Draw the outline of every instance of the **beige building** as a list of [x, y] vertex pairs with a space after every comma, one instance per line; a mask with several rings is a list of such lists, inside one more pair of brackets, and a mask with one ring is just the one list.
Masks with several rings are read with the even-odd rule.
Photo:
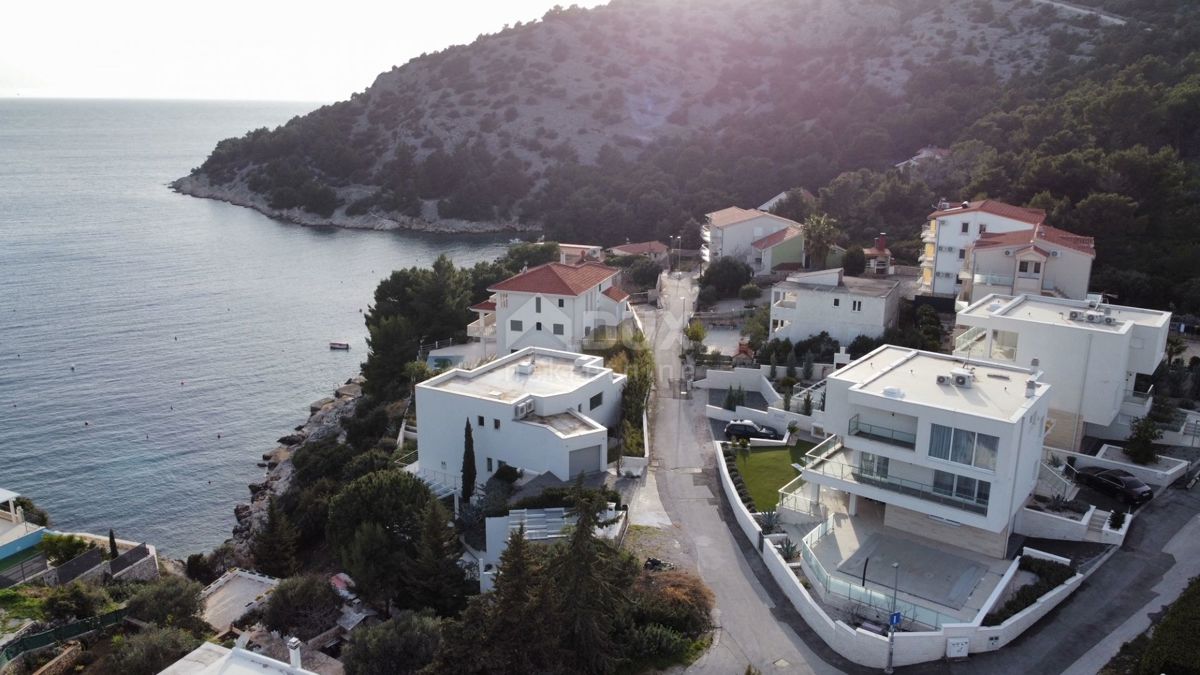
[[992, 293], [1008, 295], [1046, 295], [1081, 300], [1087, 297], [1092, 263], [1095, 257], [1094, 238], [1074, 234], [1042, 223], [1029, 230], [983, 234], [967, 249], [966, 260], [960, 275], [961, 287], [959, 299], [968, 303]]

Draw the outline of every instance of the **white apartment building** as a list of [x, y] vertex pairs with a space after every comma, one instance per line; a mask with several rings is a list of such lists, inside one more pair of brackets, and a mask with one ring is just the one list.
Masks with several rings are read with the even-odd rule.
[[960, 273], [965, 265], [968, 248], [984, 234], [1032, 230], [1035, 226], [1043, 224], [1046, 215], [1043, 210], [1015, 206], [992, 200], [962, 202], [960, 206], [952, 207], [943, 202], [940, 209], [930, 214], [922, 234], [925, 250], [919, 260], [922, 270], [921, 294], [957, 298], [960, 290]]
[[537, 474], [548, 472], [562, 480], [607, 468], [607, 429], [619, 420], [621, 394], [627, 378], [604, 366], [603, 358], [536, 347], [528, 347], [471, 370], [454, 369], [416, 385], [419, 461], [408, 468], [445, 495], [460, 488], [466, 424], [471, 424], [475, 454], [477, 482], [483, 483], [503, 464]]
[[[628, 295], [616, 283], [620, 270], [594, 262], [585, 262], [574, 265], [552, 262], [525, 271], [489, 287], [493, 295], [486, 301], [471, 307], [480, 317], [468, 327], [468, 334], [485, 342], [484, 352], [504, 355], [531, 346], [570, 351], [580, 351], [583, 343], [595, 335], [615, 328], [632, 316]], [[486, 349], [490, 341], [494, 341], [494, 350]]]
[[1137, 386], [1136, 375], [1151, 375], [1164, 358], [1171, 314], [1167, 312], [1112, 305], [1102, 302], [1099, 296], [1084, 301], [1029, 295], [987, 295], [957, 314], [957, 323], [969, 328], [956, 339], [955, 356], [1035, 367], [1044, 372], [1043, 380], [1053, 385], [1049, 410], [1054, 425], [1046, 444], [1075, 451], [1084, 434], [1106, 439], [1123, 439], [1128, 436], [1131, 420], [1148, 415], [1152, 402], [1152, 391]]
[[844, 345], [860, 335], [879, 337], [888, 328], [896, 325], [899, 305], [899, 281], [882, 278], [860, 278], [844, 276], [842, 267], [828, 270], [794, 274], [771, 287], [771, 338], [789, 339], [794, 343], [824, 331]]
[[855, 515], [859, 498], [884, 503], [884, 525], [991, 556], [1004, 558], [1015, 515], [1033, 490], [1037, 481], [1049, 405], [1049, 385], [1039, 380], [1037, 371], [1003, 364], [982, 364], [940, 354], [885, 345], [830, 375], [826, 381], [826, 431], [835, 434], [809, 453], [811, 459], [802, 472], [808, 499], [819, 500], [822, 488], [848, 492], [850, 513]]
[[802, 225], [786, 218], [755, 209], [729, 208], [707, 214], [707, 221], [702, 230], [703, 245], [701, 251], [702, 259], [707, 263], [722, 257], [732, 257], [747, 263], [756, 274], [769, 274], [777, 265], [789, 263], [799, 267], [807, 267]]
[[999, 233], [986, 232], [967, 248], [966, 262], [960, 275], [961, 285], [960, 301], [968, 302], [995, 293], [1010, 295], [1047, 295], [1082, 300], [1087, 296], [1095, 247], [1093, 238], [1075, 234], [1043, 224], [1030, 229]]

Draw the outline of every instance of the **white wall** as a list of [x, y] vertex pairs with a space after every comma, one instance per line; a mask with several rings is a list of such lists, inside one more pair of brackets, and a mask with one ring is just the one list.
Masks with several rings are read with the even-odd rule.
[[789, 226], [789, 221], [765, 214], [721, 228], [711, 227], [712, 239], [710, 246], [712, 260], [723, 256], [739, 258], [756, 270], [760, 269], [758, 258], [762, 252], [752, 246], [753, 242]]
[[[884, 297], [838, 292], [815, 291], [800, 289], [789, 289], [787, 293], [795, 295], [794, 307], [785, 307], [774, 301], [771, 306], [771, 326], [777, 321], [791, 322], [772, 332], [771, 337], [781, 339], [788, 338], [794, 343], [824, 331], [845, 346], [860, 334], [878, 338], [889, 327], [894, 326], [898, 316], [898, 287]], [[853, 311], [855, 301], [861, 303], [861, 311]]]
[[1014, 529], [1016, 533], [1031, 537], [1077, 541], [1083, 541], [1087, 539], [1088, 523], [1096, 508], [1093, 504], [1080, 520], [1065, 517], [1049, 513], [1036, 511], [1026, 508], [1019, 509], [1015, 520]]
[[[617, 326], [632, 313], [626, 300], [619, 303], [602, 294], [617, 280], [615, 276], [576, 296], [528, 293], [505, 291], [496, 293], [496, 320], [497, 354], [503, 355], [528, 346], [577, 351], [582, 341], [598, 325]], [[553, 330], [555, 323], [563, 327], [563, 335], [555, 335]], [[521, 331], [513, 331], [512, 320], [521, 321]], [[539, 322], [543, 325], [541, 331], [536, 330]], [[539, 297], [541, 310], [537, 312]], [[558, 307], [561, 299], [563, 306]]]
[[[1079, 251], [1040, 239], [1038, 245], [1052, 254], [1048, 258], [1030, 258], [1042, 262], [1042, 272], [1035, 292], [1057, 290], [1063, 292], [1069, 299], [1086, 300], [1092, 264], [1092, 257]], [[1006, 276], [1018, 280], [1018, 262], [1024, 258], [1017, 251], [1020, 246], [1004, 247], [997, 246], [973, 251], [970, 255], [974, 273]], [[979, 299], [992, 292], [1015, 293], [1012, 287], [985, 287], [981, 285], [973, 290], [972, 299]], [[1006, 250], [1013, 254], [1005, 255]]]
[[[960, 258], [958, 252], [966, 249], [979, 239], [981, 224], [985, 226], [987, 232], [1004, 232], [1032, 230], [1034, 225], [988, 213], [976, 211], [955, 215], [945, 216], [938, 218], [936, 253], [932, 291], [934, 295], [951, 295], [956, 293], [958, 272], [962, 269], [965, 258]], [[961, 226], [963, 222], [968, 223], [968, 232], [963, 234]], [[937, 273], [950, 273], [951, 277], [938, 276]], [[940, 247], [950, 247], [950, 251], [941, 251]]]

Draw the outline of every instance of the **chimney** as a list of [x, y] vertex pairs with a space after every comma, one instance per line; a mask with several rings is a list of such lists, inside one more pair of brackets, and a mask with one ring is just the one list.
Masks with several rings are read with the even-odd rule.
[[302, 668], [301, 653], [301, 642], [297, 637], [293, 637], [287, 640], [287, 645], [289, 653], [289, 660], [291, 668], [298, 670]]
[[881, 252], [887, 250], [887, 236], [885, 232], [880, 232], [875, 241], [875, 248]]
[[1035, 369], [1039, 367], [1040, 362], [1038, 358], [1036, 357], [1035, 357], [1031, 359], [1031, 368]]
[[1033, 398], [1036, 392], [1037, 382], [1036, 380], [1031, 379], [1026, 381], [1026, 385], [1025, 398]]

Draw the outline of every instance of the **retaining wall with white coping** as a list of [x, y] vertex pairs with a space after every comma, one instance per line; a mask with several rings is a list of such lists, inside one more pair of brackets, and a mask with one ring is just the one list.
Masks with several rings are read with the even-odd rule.
[[[1129, 462], [1122, 449], [1116, 446], [1104, 444], [1092, 459], [1098, 465], [1114, 468], [1124, 469], [1137, 476], [1150, 485], [1161, 486], [1170, 485], [1182, 476], [1188, 470], [1188, 462], [1178, 459], [1159, 455], [1155, 463], [1150, 465], [1139, 465]], [[1080, 463], [1078, 459], [1075, 466], [1079, 469]], [[1083, 464], [1087, 466], [1092, 464]]]
[[695, 388], [714, 389], [724, 389], [741, 387], [745, 391], [754, 391], [762, 395], [768, 405], [777, 405], [781, 402], [783, 397], [776, 391], [764, 374], [759, 368], [735, 368], [729, 371], [715, 370], [709, 370], [705, 378], [694, 382]]
[[1091, 505], [1080, 521], [1046, 512], [1038, 511], [1025, 507], [1018, 510], [1014, 525], [1014, 531], [1019, 534], [1037, 538], [1056, 539], [1076, 541], [1082, 541], [1086, 540], [1089, 522], [1096, 509], [1096, 505]]

